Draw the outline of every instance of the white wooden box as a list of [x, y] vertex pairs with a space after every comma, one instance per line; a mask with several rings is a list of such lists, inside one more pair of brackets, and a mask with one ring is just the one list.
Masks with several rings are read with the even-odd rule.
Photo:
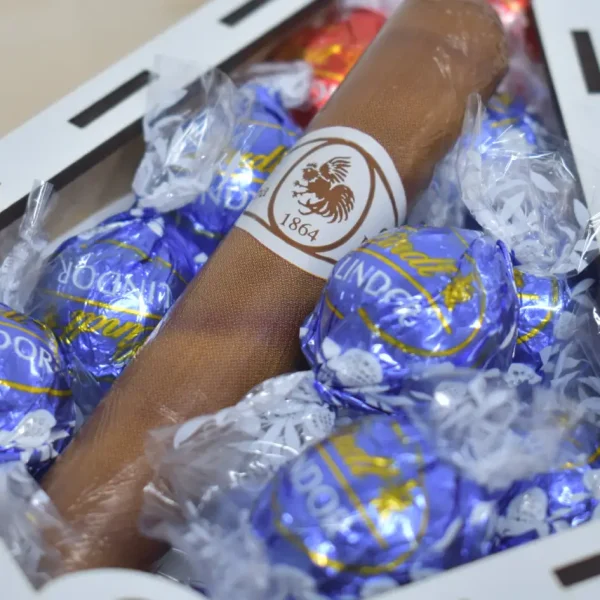
[[[201, 61], [207, 68], [228, 62], [300, 11], [316, 5], [309, 0], [214, 0], [194, 9], [195, 1], [172, 2], [166, 15], [151, 17], [144, 30], [117, 44], [112, 57], [94, 60], [92, 70], [101, 66], [88, 80], [85, 67], [80, 69], [81, 83], [71, 90], [70, 82], [60, 81], [51, 102], [40, 106], [28, 101], [16, 111], [17, 125], [5, 115], [0, 117], [0, 133], [8, 133], [0, 141], [0, 230], [19, 217], [33, 178], [54, 179], [63, 190], [61, 198], [64, 219], [52, 225], [54, 237], [62, 236], [117, 209], [128, 202], [127, 193], [143, 148], [139, 135], [139, 121], [145, 109], [145, 80], [157, 54]], [[596, 600], [600, 591], [600, 521], [574, 530], [553, 536], [380, 596], [375, 600], [532, 600]], [[593, 213], [600, 212], [597, 176], [600, 136], [600, 0], [533, 0], [536, 20], [565, 128], [572, 143], [587, 200]], [[147, 600], [198, 600], [200, 596], [180, 585], [153, 575], [121, 570], [92, 571], [63, 577], [35, 592], [0, 542], [0, 589], [10, 600], [62, 600], [73, 597], [85, 597], [91, 600], [113, 600], [135, 598]], [[160, 0], [145, 0], [147, 9], [161, 4]], [[33, 80], [41, 67], [36, 63], [31, 69]], [[1, 80], [10, 82], [10, 74], [0, 72]], [[148, 29], [158, 33], [168, 24], [168, 28], [153, 38]], [[131, 2], [141, 11], [142, 2]], [[30, 88], [35, 94], [36, 80]]]

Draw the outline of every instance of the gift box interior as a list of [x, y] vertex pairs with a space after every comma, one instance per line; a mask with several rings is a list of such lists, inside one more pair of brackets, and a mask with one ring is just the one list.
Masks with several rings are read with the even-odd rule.
[[[198, 0], [189, 0], [172, 5], [159, 0], [150, 5], [130, 2], [122, 18], [135, 26], [122, 30], [112, 15], [123, 11], [111, 5], [77, 11], [69, 2], [33, 9], [34, 15], [25, 7], [10, 9], [4, 21], [14, 34], [5, 36], [3, 52], [19, 54], [19, 62], [6, 61], [3, 65], [2, 78], [7, 92], [5, 112], [0, 123], [2, 169], [0, 173], [0, 220], [4, 229], [22, 215], [32, 179], [51, 180], [63, 197], [68, 211], [60, 211], [65, 219], [59, 230], [64, 233], [100, 208], [130, 192], [131, 179], [143, 152], [141, 119], [147, 107], [147, 89], [157, 57], [164, 56], [196, 63], [200, 70], [219, 66], [229, 71], [259, 59], [286, 31], [320, 8], [305, 0], [286, 2], [242, 2], [235, 0], [217, 3]], [[47, 51], [42, 60], [21, 31], [38, 28], [35, 34]], [[42, 78], [46, 81], [32, 94], [22, 94], [23, 81], [35, 82]], [[85, 39], [86, 54], [73, 61], [74, 48], [82, 44]], [[30, 157], [26, 165], [16, 157], [26, 150]], [[38, 138], [37, 150], [31, 147], [32, 136]], [[135, 18], [143, 10], [145, 18]], [[68, 60], [70, 69], [61, 68]], [[43, 140], [48, 140], [48, 146], [42, 148]]]
[[[277, 53], [283, 41], [304, 30], [308, 22], [320, 25], [332, 12], [332, 2], [305, 0], [190, 0], [174, 3], [154, 0], [150, 3], [130, 2], [125, 9], [104, 5], [85, 11], [66, 1], [58, 3], [58, 8], [39, 8], [48, 14], [32, 16], [28, 7], [16, 7], [8, 20], [16, 31], [28, 30], [28, 36], [16, 36], [3, 44], [5, 53], [24, 55], [23, 66], [16, 62], [3, 66], [0, 73], [8, 91], [6, 101], [15, 107], [2, 114], [0, 121], [0, 186], [0, 260], [9, 254], [19, 236], [19, 230], [33, 180], [50, 181], [59, 193], [43, 229], [51, 250], [120, 212], [129, 210], [137, 200], [131, 186], [147, 146], [142, 133], [142, 117], [147, 114], [149, 90], [158, 70], [156, 56], [165, 56], [197, 65], [197, 75], [218, 66], [230, 75], [245, 73], [248, 68], [275, 55], [282, 60], [297, 58], [289, 49]], [[510, 96], [523, 92], [535, 118], [551, 131], [553, 138], [569, 139], [568, 159], [559, 151], [545, 149], [544, 156], [561, 158], [551, 171], [561, 182], [570, 177], [577, 181], [578, 195], [576, 207], [585, 205], [590, 215], [600, 213], [600, 163], [594, 158], [600, 125], [600, 8], [591, 0], [583, 1], [576, 9], [566, 0], [533, 0], [531, 8], [526, 1], [489, 0], [499, 12], [511, 43], [519, 44], [519, 56], [512, 59]], [[558, 507], [538, 528], [527, 544], [507, 543], [504, 550], [473, 561], [450, 561], [452, 568], [446, 571], [438, 563], [411, 565], [410, 584], [400, 587], [386, 576], [361, 589], [364, 595], [378, 600], [423, 599], [433, 597], [476, 598], [532, 597], [590, 599], [600, 582], [600, 552], [598, 520], [575, 527], [553, 525], [566, 515]], [[262, 562], [234, 565], [234, 556], [243, 563], [248, 556], [255, 560], [246, 538], [228, 540], [228, 558], [207, 557], [208, 569], [240, 570], [239, 587], [224, 588], [192, 578], [182, 551], [171, 550], [153, 563], [152, 574], [135, 570], [105, 568], [64, 575], [61, 566], [61, 551], [55, 556], [34, 557], [36, 544], [16, 548], [14, 541], [26, 538], [29, 526], [15, 520], [13, 529], [2, 525], [4, 507], [0, 498], [0, 571], [13, 599], [50, 599], [85, 593], [94, 600], [128, 598], [191, 600], [204, 597], [201, 591], [219, 590], [216, 600], [223, 600], [229, 592], [250, 600], [343, 598], [329, 589], [320, 595], [302, 579], [293, 579], [287, 595], [280, 589], [267, 596], [243, 589], [252, 578], [243, 572], [262, 568]], [[27, 497], [29, 523], [44, 524], [46, 541], [63, 537], [62, 524], [57, 514], [46, 508], [42, 492], [29, 491], [30, 481], [18, 481], [21, 498]], [[318, 353], [333, 353], [324, 360], [343, 367], [339, 354], [342, 343], [331, 331], [331, 344], [316, 351], [309, 341], [303, 348], [310, 367], [323, 362]], [[326, 295], [303, 328], [316, 330], [315, 320], [339, 316], [344, 296], [331, 309], [335, 286], [328, 286]], [[168, 491], [177, 481], [174, 474], [178, 469], [190, 480], [182, 488], [195, 486], [194, 474], [181, 468], [181, 455], [163, 459], [157, 454], [156, 461], [164, 460], [163, 484]], [[48, 582], [25, 576], [18, 564], [44, 563], [44, 572], [54, 571], [44, 561], [56, 561], [59, 577]], [[301, 402], [312, 396], [296, 380], [291, 388], [263, 388], [251, 402], [259, 403], [270, 394], [286, 402], [294, 395], [291, 389], [302, 389]], [[296, 440], [299, 449], [322, 437], [317, 430], [332, 419], [329, 408], [311, 416], [311, 433]], [[177, 502], [158, 485], [150, 493], [156, 495], [158, 507], [144, 523], [144, 533], [161, 530], [152, 519], [163, 514], [165, 498]], [[520, 523], [525, 517], [512, 514], [505, 506], [506, 513], [498, 517], [512, 537], [529, 529]], [[175, 440], [157, 437], [156, 447], [179, 447], [194, 436], [195, 425], [188, 432], [175, 434]], [[598, 487], [585, 487], [588, 516], [583, 521], [597, 517]], [[368, 360], [349, 365], [357, 372], [343, 375], [353, 382], [370, 376]], [[586, 252], [596, 245], [596, 219], [593, 215], [586, 226]], [[252, 419], [253, 412], [225, 413], [218, 427], [236, 419]], [[338, 482], [343, 475], [331, 467], [332, 453], [319, 445], [320, 457], [332, 470]], [[50, 49], [43, 61], [30, 45], [32, 36]], [[387, 2], [351, 1], [350, 6], [383, 9]], [[35, 82], [48, 79], [48, 84], [33, 83], [37, 92], [22, 96], [24, 79]], [[525, 494], [520, 499], [530, 503], [530, 519], [535, 520], [535, 496]], [[340, 262], [335, 272], [339, 280], [350, 277], [353, 266], [345, 271]], [[378, 243], [362, 246], [371, 254], [388, 244], [384, 239]], [[303, 128], [309, 118], [294, 108], [291, 113]], [[457, 292], [460, 298], [471, 300], [474, 292], [468, 285]], [[365, 398], [352, 399], [344, 419], [352, 420], [351, 411]], [[597, 279], [597, 259], [585, 271], [588, 278]], [[121, 23], [137, 23], [125, 36], [117, 25]], [[84, 45], [89, 53], [74, 60], [74, 50]], [[475, 124], [482, 117], [475, 106], [469, 115]], [[498, 122], [515, 117], [513, 113], [504, 114], [502, 105]], [[507, 431], [528, 425], [507, 421]], [[386, 439], [385, 425], [372, 436]], [[427, 213], [427, 196], [416, 206]], [[290, 432], [282, 425], [281, 439], [289, 439]], [[411, 253], [418, 246], [419, 238], [411, 238]], [[119, 20], [108, 17], [118, 10], [124, 10]], [[307, 191], [313, 180], [303, 171]], [[576, 288], [595, 289], [596, 281]], [[332, 401], [336, 406], [347, 401], [339, 396]], [[337, 450], [341, 447], [343, 436], [331, 446]], [[529, 135], [529, 121], [524, 121], [525, 138]], [[558, 186], [554, 180], [546, 183], [556, 192]], [[218, 464], [219, 450], [209, 455]], [[454, 493], [440, 488], [431, 494]], [[320, 233], [306, 228], [306, 237]], [[389, 542], [375, 538], [382, 549]], [[495, 335], [508, 337], [510, 332], [502, 330]], [[517, 246], [517, 266], [523, 263]], [[155, 536], [163, 541], [172, 539], [163, 534]], [[309, 211], [314, 211], [310, 201], [303, 206]], [[502, 347], [504, 343], [499, 337], [493, 344]], [[192, 84], [192, 76], [186, 76], [185, 85]], [[250, 225], [242, 227], [256, 237]], [[446, 257], [438, 256], [438, 269]], [[5, 492], [0, 476], [0, 496]], [[448, 251], [446, 237], [440, 244]], [[553, 369], [569, 369], [563, 363]], [[333, 560], [333, 570], [342, 568]], [[366, 400], [370, 413], [375, 407]], [[83, 419], [78, 406], [77, 420]], [[592, 316], [598, 324], [596, 308]], [[562, 495], [573, 493], [566, 487]], [[135, 18], [139, 12], [148, 18]], [[548, 274], [537, 272], [532, 278]], [[304, 359], [299, 369], [307, 368]], [[255, 579], [268, 576], [261, 572]], [[61, 68], [68, 62], [73, 68]], [[475, 265], [478, 258], [468, 258]], [[267, 152], [259, 157], [268, 160]], [[295, 182], [297, 189], [305, 183]]]

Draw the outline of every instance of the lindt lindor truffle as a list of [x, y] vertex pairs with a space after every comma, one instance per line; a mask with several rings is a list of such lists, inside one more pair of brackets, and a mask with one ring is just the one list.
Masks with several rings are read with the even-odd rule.
[[178, 210], [175, 216], [180, 225], [182, 233], [191, 235], [194, 241], [208, 257], [232, 227], [288, 150], [299, 138], [301, 131], [290, 118], [282, 103], [278, 92], [257, 84], [247, 84], [239, 90], [244, 102], [240, 103], [237, 127], [229, 150], [218, 166], [218, 171], [208, 190], [200, 195], [191, 203]]
[[202, 76], [196, 86], [180, 89], [173, 80], [180, 69], [187, 73], [186, 64], [170, 64], [163, 75], [167, 83], [152, 85], [149, 96], [154, 103], [144, 119], [146, 150], [133, 182], [138, 206], [154, 208], [162, 213], [197, 247], [196, 270], [200, 270], [239, 216], [256, 194], [262, 183], [301, 133], [284, 108], [284, 102], [301, 102], [308, 94], [310, 67], [303, 63], [279, 65], [279, 69], [269, 70], [266, 65], [255, 65], [246, 75], [247, 83], [239, 88], [222, 72], [213, 70]]
[[[568, 459], [559, 468], [543, 471], [528, 479], [524, 479], [515, 483], [501, 495], [498, 501], [498, 518], [494, 528], [493, 547], [496, 552], [568, 529], [577, 527], [600, 516], [600, 479], [598, 414], [591, 403], [586, 404], [595, 414], [588, 414], [586, 419], [571, 430], [563, 443], [566, 447]], [[583, 378], [580, 374], [580, 379], [590, 381], [590, 377]]]
[[[367, 417], [354, 412], [350, 426], [341, 426], [338, 413], [335, 430], [328, 438], [303, 448], [300, 455], [288, 462], [297, 432], [302, 441], [317, 421], [310, 418], [310, 406], [323, 408], [310, 384], [310, 374], [302, 373], [281, 377], [260, 386], [258, 395], [225, 412], [196, 419], [180, 428], [162, 429], [151, 435], [150, 456], [159, 476], [146, 490], [141, 524], [145, 533], [166, 541], [183, 553], [189, 567], [184, 576], [213, 600], [227, 600], [238, 589], [245, 598], [364, 598], [436, 573], [489, 553], [494, 544], [498, 507], [514, 483], [578, 459], [583, 449], [571, 439], [584, 441], [591, 422], [581, 421], [581, 411], [561, 392], [514, 378], [505, 372], [434, 367], [410, 381], [402, 400], [402, 412], [392, 416]], [[270, 417], [288, 412], [291, 420], [281, 427]], [[287, 387], [286, 395], [277, 399], [267, 394]], [[222, 569], [236, 556], [237, 569]], [[207, 450], [215, 460], [201, 460]], [[279, 462], [280, 468], [274, 475], [270, 467]], [[238, 459], [249, 452], [248, 461]], [[260, 414], [262, 427], [254, 420]]]
[[[596, 398], [600, 389], [600, 369], [595, 348], [597, 344], [598, 328], [594, 318], [595, 312], [585, 300], [585, 293], [590, 287], [591, 281], [582, 280], [570, 290], [571, 304], [576, 304], [585, 310], [571, 312], [571, 305], [562, 315], [565, 322], [559, 327], [565, 329], [552, 346], [547, 346], [539, 352], [543, 359], [542, 374], [550, 380], [551, 388], [567, 394], [572, 398], [572, 408], [583, 416], [582, 420], [569, 430], [561, 445], [566, 457], [558, 464], [540, 469], [531, 477], [522, 477], [502, 494], [498, 502], [498, 518], [494, 529], [493, 544], [496, 552], [584, 524], [600, 516], [599, 504], [600, 496], [599, 427], [600, 421]], [[557, 324], [553, 317], [547, 327], [556, 329]], [[545, 288], [537, 286], [536, 293]], [[547, 336], [540, 335], [541, 341]]]
[[[465, 133], [459, 147], [460, 154], [457, 162], [463, 201], [483, 230], [493, 237], [502, 240], [523, 270], [539, 276], [571, 276], [582, 272], [599, 253], [596, 238], [597, 220], [581, 200], [581, 185], [577, 176], [572, 152], [567, 141], [552, 135], [540, 128], [534, 131], [538, 144], [532, 147], [528, 140], [533, 130], [517, 123], [501, 130], [500, 135], [490, 135], [484, 105], [475, 99], [469, 108], [465, 122]], [[482, 139], [486, 141], [482, 152]]]
[[[279, 204], [281, 223], [289, 211], [290, 236], [277, 246], [267, 245], [266, 236], [255, 237], [236, 225], [176, 305], [154, 339], [143, 347], [61, 460], [47, 476], [45, 487], [70, 525], [83, 533], [80, 543], [70, 545], [69, 569], [109, 566], [150, 566], [161, 549], [139, 534], [137, 525], [142, 489], [151, 476], [151, 467], [143, 457], [147, 430], [217, 411], [238, 401], [250, 388], [264, 380], [293, 370], [301, 355], [297, 338], [299, 327], [315, 305], [333, 265], [297, 248], [295, 235], [301, 236], [305, 250], [311, 248], [308, 234], [318, 230], [319, 241], [328, 239], [344, 253], [343, 233], [319, 210], [317, 197], [306, 195], [301, 199], [290, 194], [287, 205]], [[353, 146], [357, 154], [377, 152], [373, 173], [382, 174], [397, 187], [389, 187], [375, 206], [366, 204], [367, 196], [355, 195], [366, 210], [352, 210], [352, 220], [343, 224], [359, 241], [396, 225], [393, 206], [400, 220], [405, 196], [409, 204], [427, 186], [436, 163], [447, 153], [460, 133], [468, 97], [476, 91], [489, 99], [507, 66], [505, 39], [497, 16], [483, 0], [406, 0], [386, 25], [323, 110], [310, 123], [311, 136], [329, 136], [332, 128], [344, 128], [343, 149]], [[294, 162], [287, 154], [251, 205], [260, 213], [269, 201], [265, 186], [273, 191]], [[369, 185], [362, 175], [365, 162], [361, 160], [359, 169], [341, 185]], [[290, 213], [314, 209], [308, 231]], [[307, 157], [306, 166], [316, 158], [319, 167], [333, 158], [345, 158], [345, 154]], [[312, 274], [318, 262], [321, 275]], [[305, 270], [295, 259], [306, 260]], [[411, 60], [397, 60], [398, 56], [411, 56]], [[358, 142], [369, 138], [366, 148]], [[345, 204], [334, 202], [336, 211]], [[368, 224], [359, 217], [368, 215]]]
[[[299, 458], [281, 469], [258, 499], [250, 516], [255, 535], [262, 540], [273, 582], [283, 586], [303, 574], [306, 588], [332, 598], [362, 598], [470, 561], [500, 549], [507, 535], [526, 541], [551, 530], [547, 522], [565, 517], [562, 527], [576, 526], [578, 517], [588, 520], [597, 504], [598, 475], [584, 463], [597, 460], [597, 426], [582, 414], [575, 402], [555, 390], [523, 381], [515, 384], [508, 375], [496, 372], [433, 369], [412, 381], [411, 391], [404, 398], [404, 412], [393, 416], [368, 416], [305, 451]], [[562, 468], [582, 459], [581, 470], [576, 476]], [[528, 476], [547, 470], [551, 473], [523, 483]], [[527, 495], [533, 486], [545, 487], [549, 501], [539, 488]], [[561, 493], [566, 485], [574, 494]]]
[[[83, 389], [76, 399], [85, 414], [89, 414], [132, 358], [193, 277], [196, 248], [185, 240], [171, 223], [149, 210], [134, 209], [110, 218], [96, 228], [69, 239], [59, 247], [43, 270], [30, 304], [32, 315], [48, 326], [56, 335], [65, 354], [75, 386], [82, 385]], [[89, 378], [98, 385], [97, 395], [86, 383]]]
[[[539, 150], [539, 138], [545, 133], [542, 125], [528, 112], [524, 101], [507, 93], [497, 93], [492, 96], [482, 115], [477, 136], [472, 141], [474, 155], [482, 162], [489, 161], [493, 163], [497, 158], [495, 154], [500, 147], [505, 155], [510, 152], [511, 156], [533, 154]], [[425, 225], [437, 227], [456, 227], [470, 229], [479, 229], [480, 225], [474, 220], [463, 200], [462, 183], [458, 168], [459, 160], [469, 139], [468, 131], [466, 138], [461, 138], [450, 153], [437, 165], [431, 184], [422, 195], [408, 218], [408, 225]], [[511, 179], [499, 172], [497, 182], [509, 186]]]
[[[541, 474], [530, 480], [517, 483], [507, 492], [499, 503], [499, 516], [495, 528], [493, 552], [497, 552], [568, 529], [573, 528], [600, 517], [600, 468], [596, 454], [589, 454], [590, 463], [576, 466], [567, 466], [554, 472]], [[596, 441], [599, 434], [595, 431]]]
[[525, 273], [517, 268], [514, 272], [520, 304], [519, 311], [518, 334], [514, 362], [525, 364], [540, 372], [543, 366], [542, 355], [544, 349], [550, 347], [556, 343], [557, 339], [569, 337], [573, 331], [562, 332], [558, 331], [561, 320], [566, 313], [572, 314], [575, 307], [571, 297], [569, 285], [565, 280], [554, 277], [538, 277]]
[[482, 129], [479, 147], [485, 159], [485, 154], [496, 141], [501, 137], [505, 143], [510, 145], [514, 152], [532, 153], [540, 146], [539, 136], [544, 135], [544, 130], [541, 124], [527, 110], [526, 102], [521, 98], [513, 97], [507, 93], [493, 95], [486, 108], [485, 116], [482, 123]]
[[398, 416], [374, 416], [366, 418], [310, 448], [294, 461], [280, 470], [257, 501], [251, 515], [252, 526], [265, 545], [270, 564], [290, 567], [304, 573], [315, 582], [316, 591], [328, 598], [357, 598], [366, 597], [486, 555], [491, 550], [488, 536], [493, 510], [486, 491], [466, 478], [451, 464], [441, 459], [409, 421]]
[[[256, 498], [279, 469], [311, 445], [327, 437], [339, 423], [337, 413], [320, 399], [313, 385], [314, 377], [310, 371], [278, 376], [257, 386], [236, 405], [212, 415], [196, 417], [185, 423], [151, 432], [147, 445], [147, 454], [154, 467], [154, 477], [144, 490], [144, 502], [139, 521], [142, 532], [149, 537], [163, 540], [190, 559], [202, 551], [211, 538], [196, 535], [190, 524], [201, 520], [222, 539], [234, 533], [240, 516], [250, 510]], [[179, 569], [179, 576], [204, 592], [214, 589], [224, 574], [210, 561], [199, 561], [185, 559], [186, 569]]]
[[32, 474], [40, 475], [70, 442], [76, 423], [76, 413], [71, 391], [68, 384], [67, 370], [56, 339], [48, 328], [26, 316], [0, 303], [0, 463], [17, 462], [25, 463]]
[[314, 371], [322, 394], [332, 402], [357, 408], [393, 410], [393, 404], [386, 405], [386, 394], [394, 396], [400, 391], [406, 378], [435, 364], [450, 362], [458, 367], [496, 368], [506, 371], [511, 364], [517, 339], [517, 322], [519, 303], [513, 277], [512, 263], [503, 246], [480, 232], [452, 229], [416, 228], [406, 226], [380, 235], [349, 254], [336, 265], [317, 306], [301, 330], [301, 340], [304, 353]]

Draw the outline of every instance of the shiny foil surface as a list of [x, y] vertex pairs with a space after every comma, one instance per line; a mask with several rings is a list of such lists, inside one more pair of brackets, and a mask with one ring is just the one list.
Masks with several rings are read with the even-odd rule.
[[510, 259], [501, 244], [479, 232], [446, 228], [414, 228], [406, 226], [380, 235], [346, 256], [335, 267], [318, 304], [301, 329], [301, 342], [304, 353], [316, 376], [317, 383], [324, 398], [334, 403], [361, 409], [390, 410], [385, 401], [385, 394], [398, 394], [407, 375], [417, 373], [431, 365], [448, 362], [463, 367], [508, 369], [512, 360], [516, 342], [518, 301]]
[[571, 299], [568, 285], [565, 280], [552, 277], [538, 277], [515, 269], [515, 279], [520, 302], [517, 343], [514, 362], [525, 364], [537, 371], [541, 369], [543, 365], [541, 354], [545, 348], [553, 345], [556, 341], [556, 335], [562, 315], [570, 309]]
[[247, 83], [242, 89], [245, 101], [242, 111], [243, 115], [239, 122], [231, 149], [221, 164], [219, 173], [215, 177], [209, 190], [201, 195], [192, 203], [174, 212], [173, 217], [184, 235], [190, 236], [208, 258], [258, 192], [263, 184], [279, 163], [288, 149], [295, 144], [302, 132], [292, 120], [283, 106], [278, 94], [262, 86]]
[[77, 399], [84, 413], [89, 413], [123, 370], [192, 278], [197, 248], [186, 240], [172, 224], [148, 210], [134, 209], [109, 219], [96, 228], [66, 241], [55, 253], [44, 269], [31, 302], [32, 315], [50, 327], [58, 338], [67, 358], [72, 376]]
[[534, 151], [538, 145], [542, 126], [527, 110], [526, 102], [522, 98], [514, 97], [507, 93], [493, 95], [487, 106], [486, 115], [482, 124], [481, 138], [479, 142], [479, 149], [484, 155], [497, 140], [501, 137], [506, 148], [512, 151], [520, 151], [526, 153]]
[[494, 553], [580, 525], [600, 517], [600, 429], [588, 422], [577, 427], [567, 441], [573, 448], [573, 453], [578, 459], [566, 464], [560, 469], [553, 472], [540, 474], [530, 480], [516, 483], [502, 496], [498, 503], [498, 516], [493, 539]]
[[254, 530], [266, 545], [269, 560], [274, 566], [285, 565], [299, 570], [313, 578], [318, 592], [329, 598], [346, 599], [366, 597], [483, 556], [490, 551], [489, 539], [494, 511], [483, 490], [460, 476], [453, 467], [439, 459], [411, 424], [399, 416], [376, 415], [364, 418], [311, 448], [280, 470], [259, 498], [251, 515]]
[[342, 15], [337, 14], [329, 18], [323, 26], [311, 26], [299, 31], [276, 50], [273, 59], [286, 61], [302, 59], [313, 67], [315, 76], [309, 100], [309, 106], [300, 111], [294, 111], [293, 115], [301, 125], [306, 126], [315, 115], [326, 103], [376, 36], [386, 20], [385, 16], [378, 12], [366, 9], [354, 9]]
[[15, 461], [24, 462], [33, 474], [40, 474], [67, 445], [73, 435], [76, 418], [75, 407], [69, 387], [66, 366], [55, 337], [48, 328], [26, 316], [0, 303], [0, 464]]
[[[529, 112], [523, 99], [514, 97], [507, 93], [493, 95], [477, 127], [477, 136], [473, 142], [476, 153], [481, 155], [482, 163], [488, 168], [496, 162], [500, 165], [520, 155], [529, 155], [536, 152], [542, 144], [541, 140], [545, 134], [544, 128]], [[480, 225], [470, 212], [463, 200], [464, 173], [457, 167], [462, 161], [461, 153], [465, 143], [471, 143], [468, 126], [466, 130], [467, 135], [458, 141], [454, 149], [437, 165], [431, 182], [408, 216], [408, 224], [416, 226], [423, 225], [439, 227], [457, 227], [471, 229], [481, 229]], [[498, 171], [498, 185], [508, 178], [499, 166]], [[486, 189], [484, 193], [489, 194], [490, 190]]]

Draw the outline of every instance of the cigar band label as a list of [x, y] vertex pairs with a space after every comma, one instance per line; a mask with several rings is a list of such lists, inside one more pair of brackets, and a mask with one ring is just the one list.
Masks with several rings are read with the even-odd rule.
[[388, 153], [375, 139], [360, 131], [345, 127], [331, 127], [315, 131], [302, 138], [286, 155], [236, 224], [278, 255], [307, 272], [324, 279], [328, 277], [333, 267], [343, 256], [382, 231], [399, 226], [404, 222], [406, 214], [406, 197], [400, 177]]

